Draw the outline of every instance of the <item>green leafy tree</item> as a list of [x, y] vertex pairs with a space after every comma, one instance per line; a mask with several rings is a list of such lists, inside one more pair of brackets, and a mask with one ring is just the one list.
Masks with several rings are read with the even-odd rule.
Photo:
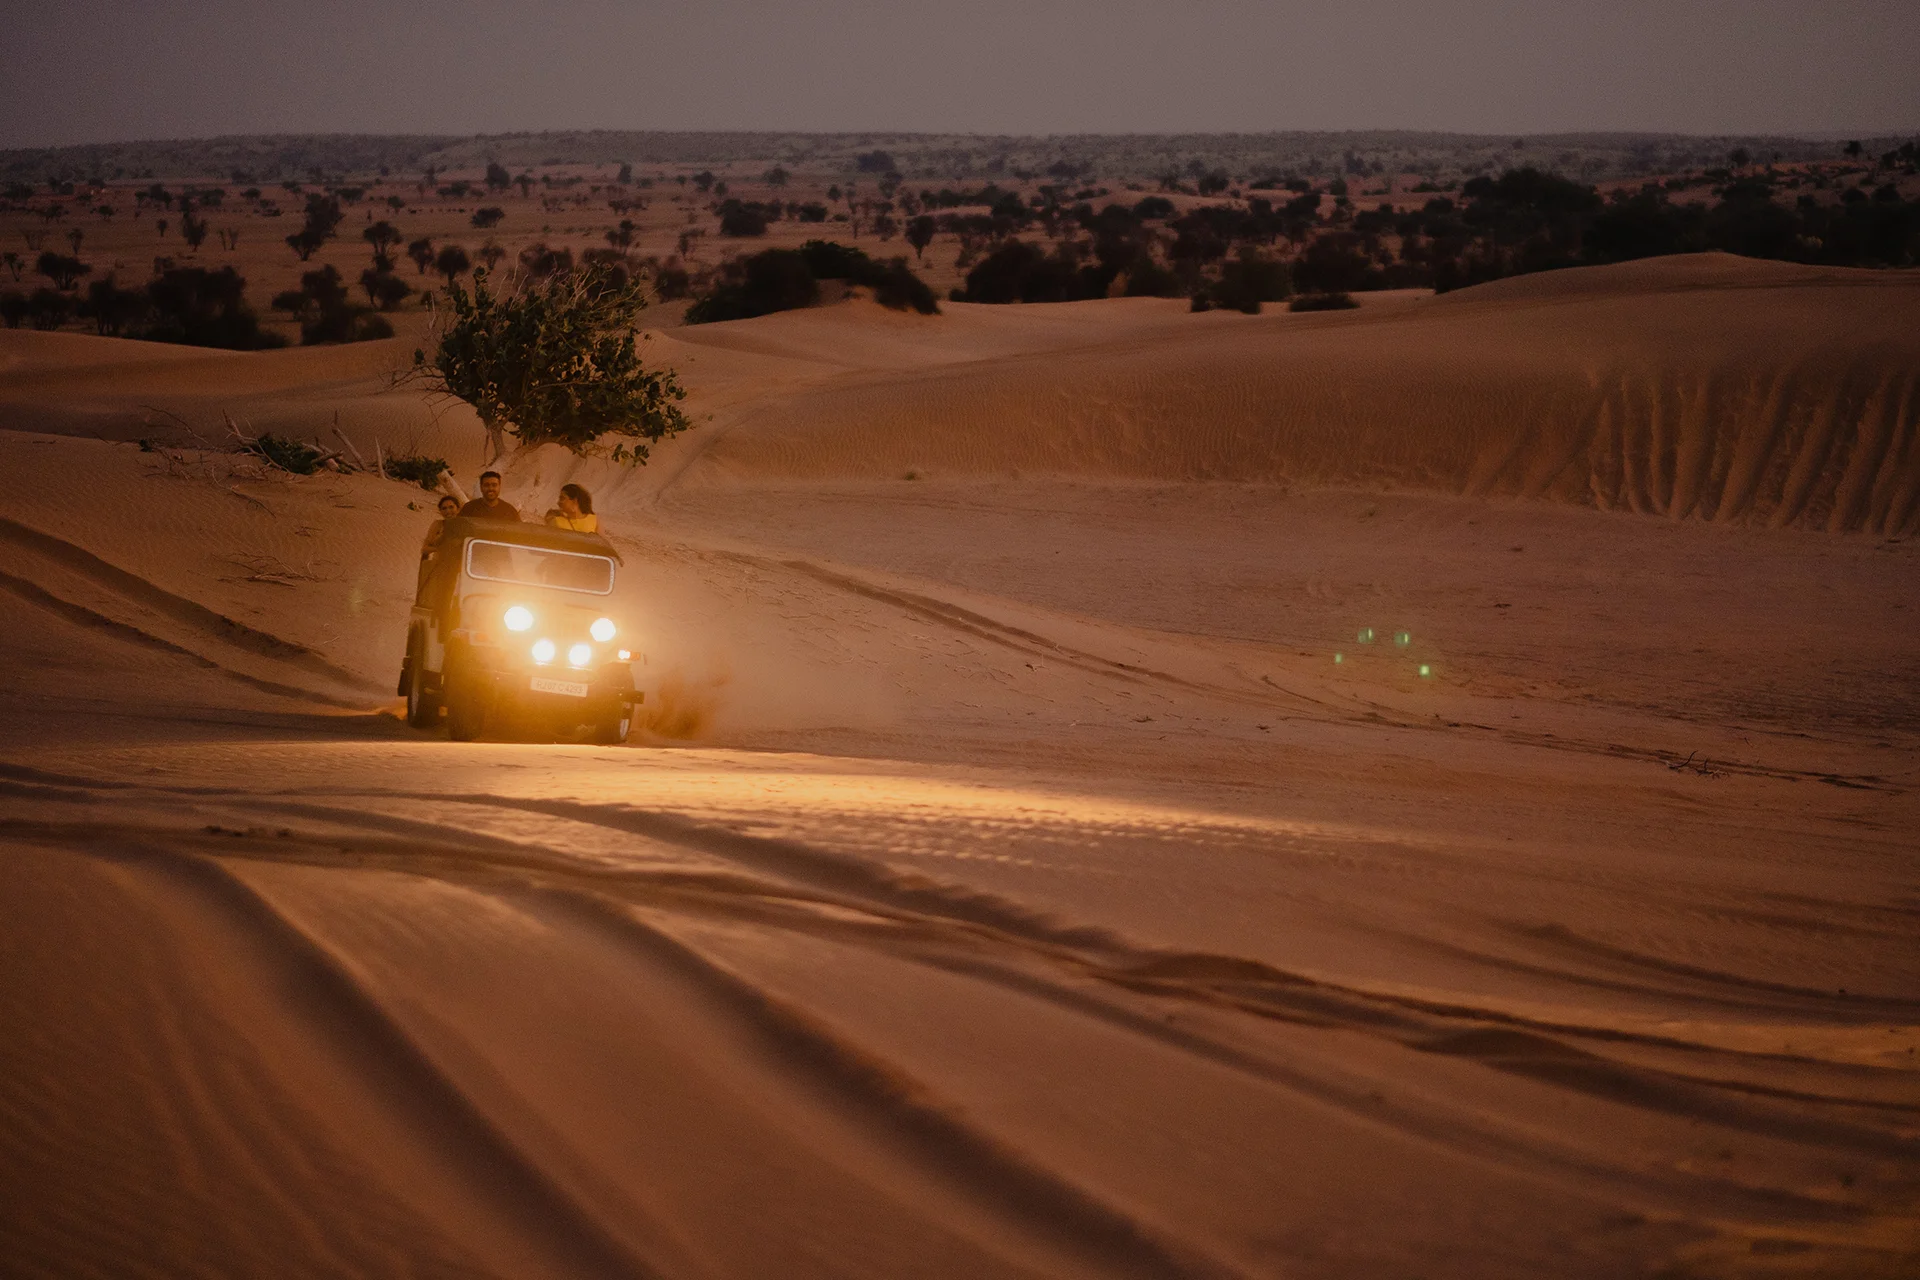
[[390, 271], [376, 268], [368, 268], [362, 272], [360, 279], [361, 286], [366, 293], [370, 304], [382, 311], [393, 311], [413, 292], [412, 287]]
[[308, 196], [305, 212], [305, 221], [302, 229], [286, 237], [286, 242], [304, 263], [331, 237], [344, 216], [338, 199], [315, 193]]
[[284, 291], [272, 299], [273, 309], [291, 312], [301, 320], [303, 346], [370, 340], [392, 336], [393, 330], [387, 321], [350, 300], [347, 287], [335, 267], [328, 265], [301, 275], [301, 289]]
[[475, 272], [471, 292], [454, 282], [446, 288], [444, 318], [431, 356], [415, 351], [415, 374], [436, 389], [472, 405], [488, 434], [491, 461], [503, 454], [509, 433], [523, 445], [553, 442], [583, 454], [609, 436], [618, 437], [610, 456], [638, 465], [648, 458], [648, 444], [676, 434], [692, 425], [677, 405], [685, 396], [672, 369], [645, 369], [636, 346], [636, 326], [647, 301], [636, 282], [617, 283], [610, 270], [591, 266], [497, 291], [485, 271]]
[[50, 331], [60, 329], [74, 309], [75, 301], [63, 293], [43, 287], [35, 290], [28, 300], [28, 319], [35, 330]]
[[464, 248], [458, 245], [445, 245], [434, 259], [434, 269], [437, 273], [446, 277], [450, 287], [457, 276], [468, 271], [471, 265], [470, 259]]
[[89, 285], [86, 300], [79, 305], [79, 314], [95, 321], [96, 331], [103, 336], [119, 336], [145, 316], [148, 309], [147, 294], [142, 290], [121, 289], [109, 275]]
[[284, 346], [286, 341], [277, 334], [263, 330], [245, 300], [246, 281], [230, 265], [216, 270], [197, 267], [176, 267], [163, 258], [155, 263], [157, 275], [146, 287], [153, 323], [138, 335], [148, 340], [239, 350], [253, 350]]
[[92, 267], [78, 258], [49, 251], [39, 254], [35, 267], [37, 272], [53, 281], [57, 288], [63, 291], [72, 290], [81, 277], [91, 273]]
[[910, 219], [906, 227], [906, 237], [909, 243], [914, 249], [918, 259], [924, 262], [924, 253], [934, 237], [936, 230], [936, 221], [934, 216], [923, 214]]
[[196, 217], [191, 209], [183, 201], [180, 226], [182, 236], [186, 241], [191, 252], [195, 253], [206, 238], [210, 229], [204, 218]]
[[392, 249], [403, 240], [402, 233], [388, 221], [382, 220], [364, 228], [361, 237], [372, 246], [375, 270], [382, 273], [391, 272], [393, 266]]

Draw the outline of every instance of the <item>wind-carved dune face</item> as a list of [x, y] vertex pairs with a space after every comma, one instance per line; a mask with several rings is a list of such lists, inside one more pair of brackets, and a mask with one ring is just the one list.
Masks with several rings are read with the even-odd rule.
[[1476, 496], [1522, 497], [1678, 518], [1898, 534], [1920, 522], [1920, 279], [1916, 274], [1809, 268], [1701, 255], [1527, 277], [1433, 299], [1334, 314], [1194, 318], [1145, 342], [1119, 331], [1102, 343], [1098, 316], [1085, 319], [1083, 345], [1039, 358], [985, 361], [809, 391], [754, 412], [709, 447], [696, 466], [763, 479], [896, 479], [912, 468], [951, 478], [1043, 474], [1091, 478], [1382, 485]]

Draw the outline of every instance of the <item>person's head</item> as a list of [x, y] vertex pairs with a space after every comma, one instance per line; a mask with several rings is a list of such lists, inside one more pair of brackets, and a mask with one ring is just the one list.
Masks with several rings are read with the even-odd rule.
[[559, 494], [558, 505], [563, 514], [572, 517], [593, 513], [592, 499], [589, 492], [579, 485], [570, 483], [562, 486]]
[[437, 504], [438, 513], [443, 517], [451, 517], [457, 514], [461, 506], [460, 501], [451, 495], [442, 495]]
[[489, 502], [498, 501], [502, 486], [502, 478], [498, 472], [489, 470], [482, 473], [479, 478], [479, 486], [483, 499]]

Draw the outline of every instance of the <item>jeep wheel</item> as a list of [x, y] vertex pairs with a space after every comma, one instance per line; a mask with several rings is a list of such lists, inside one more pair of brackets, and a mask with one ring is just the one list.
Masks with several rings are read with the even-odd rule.
[[437, 725], [441, 699], [436, 694], [427, 690], [423, 654], [417, 642], [410, 647], [407, 664], [408, 674], [406, 685], [406, 716], [409, 726], [420, 729], [431, 729]]
[[593, 742], [604, 745], [619, 745], [626, 742], [630, 733], [632, 721], [632, 704], [622, 700], [601, 715], [593, 727]]
[[464, 742], [476, 740], [484, 730], [488, 710], [486, 692], [479, 682], [456, 670], [448, 673], [443, 679], [445, 690], [444, 695], [449, 736], [452, 740]]

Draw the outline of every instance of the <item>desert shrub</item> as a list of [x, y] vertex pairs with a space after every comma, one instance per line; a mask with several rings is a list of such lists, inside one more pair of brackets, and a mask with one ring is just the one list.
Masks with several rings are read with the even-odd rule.
[[294, 250], [301, 261], [307, 261], [333, 234], [344, 216], [338, 199], [315, 193], [307, 196], [302, 229], [286, 237], [286, 243]]
[[383, 473], [388, 479], [418, 484], [421, 489], [430, 491], [436, 487], [442, 475], [451, 468], [445, 459], [425, 456], [415, 453], [387, 455], [383, 461]]
[[1132, 211], [1135, 217], [1141, 221], [1164, 219], [1174, 216], [1176, 208], [1173, 202], [1162, 196], [1146, 196], [1135, 204]]
[[722, 235], [741, 238], [762, 236], [767, 232], [768, 214], [765, 207], [756, 203], [744, 203], [730, 198], [722, 203], [719, 216], [719, 230]]
[[383, 220], [364, 228], [362, 238], [373, 247], [375, 269], [382, 272], [390, 272], [393, 266], [391, 251], [404, 237], [390, 222]]
[[1352, 233], [1331, 233], [1316, 238], [1302, 255], [1293, 272], [1293, 280], [1304, 291], [1319, 293], [1334, 293], [1383, 287], [1384, 275], [1366, 252], [1360, 238]]
[[387, 320], [351, 300], [346, 286], [335, 266], [328, 265], [302, 274], [300, 289], [284, 291], [272, 299], [273, 309], [290, 312], [301, 320], [302, 345], [336, 344], [393, 337], [393, 329]]
[[1181, 280], [1175, 273], [1143, 255], [1135, 260], [1127, 273], [1123, 294], [1129, 297], [1178, 297], [1184, 293]]
[[1287, 309], [1292, 312], [1305, 312], [1350, 309], [1359, 306], [1351, 296], [1343, 292], [1305, 294], [1292, 298]]
[[262, 458], [280, 469], [299, 475], [315, 474], [325, 456], [321, 451], [307, 444], [286, 439], [267, 433], [243, 445], [243, 451]]
[[611, 450], [613, 460], [645, 463], [649, 443], [669, 437], [691, 426], [678, 404], [685, 394], [672, 369], [647, 370], [638, 355], [636, 328], [647, 300], [633, 280], [613, 288], [595, 265], [541, 279], [523, 278], [514, 288], [496, 292], [484, 270], [474, 273], [471, 291], [451, 282], [445, 291], [444, 319], [431, 354], [415, 351], [416, 378], [473, 406], [487, 432], [493, 457], [499, 457], [509, 433], [524, 444], [554, 442], [583, 453], [610, 435], [619, 438]]
[[847, 280], [856, 282], [872, 266], [872, 259], [862, 250], [836, 242], [815, 239], [806, 242], [799, 251], [813, 277], [819, 280]]
[[814, 305], [818, 300], [818, 280], [840, 280], [872, 289], [875, 300], [890, 308], [930, 314], [938, 313], [938, 299], [902, 256], [879, 262], [858, 249], [834, 242], [813, 239], [797, 250], [769, 250], [727, 263], [717, 286], [688, 310], [686, 321], [691, 324], [743, 318]]
[[793, 216], [799, 221], [805, 223], [822, 223], [827, 220], [829, 211], [826, 206], [818, 202], [809, 202], [789, 206]]
[[74, 311], [75, 301], [69, 295], [50, 288], [42, 287], [34, 290], [28, 298], [27, 318], [33, 329], [49, 331], [59, 329]]
[[922, 314], [938, 313], [938, 302], [930, 287], [915, 274], [903, 256], [883, 262], [874, 259], [861, 250], [835, 242], [812, 240], [802, 246], [801, 253], [812, 275], [819, 280], [839, 279], [872, 289], [875, 300], [892, 309], [903, 310], [910, 308]]
[[746, 318], [810, 306], [818, 300], [818, 283], [803, 251], [773, 249], [727, 263], [719, 284], [707, 295], [697, 300], [685, 315], [688, 325]]
[[18, 290], [8, 290], [0, 293], [0, 322], [10, 329], [16, 329], [27, 320], [30, 310], [30, 302], [27, 294]]
[[915, 251], [917, 257], [924, 259], [924, 251], [931, 243], [936, 233], [937, 225], [935, 218], [930, 215], [920, 214], [910, 219], [906, 225], [906, 238]]
[[574, 264], [571, 250], [567, 248], [551, 249], [543, 242], [538, 242], [522, 250], [517, 258], [522, 274], [534, 280], [541, 280], [571, 272]]
[[1263, 303], [1283, 301], [1291, 294], [1291, 285], [1286, 265], [1255, 253], [1243, 251], [1240, 257], [1223, 267], [1218, 281], [1209, 288], [1216, 305], [1250, 314], [1259, 314]]
[[999, 246], [966, 275], [966, 301], [990, 303], [1051, 302], [1104, 297], [1116, 272], [1096, 266], [1083, 267], [1061, 253], [1049, 254], [1027, 241], [1011, 240]]
[[260, 329], [258, 319], [245, 300], [245, 280], [230, 266], [217, 269], [168, 267], [146, 286], [153, 317], [147, 328], [137, 336], [150, 340], [228, 349], [255, 350], [287, 345], [280, 335]]
[[458, 275], [466, 273], [471, 267], [470, 259], [462, 246], [456, 245], [445, 245], [439, 251], [434, 260], [434, 270], [447, 278], [450, 286]]
[[389, 270], [369, 268], [362, 272], [360, 282], [370, 304], [383, 311], [393, 311], [413, 293], [412, 287]]
[[119, 288], [113, 276], [89, 284], [86, 297], [77, 310], [82, 317], [92, 319], [99, 334], [105, 336], [119, 336], [138, 324], [147, 314], [150, 305], [145, 291]]
[[93, 271], [91, 266], [78, 258], [48, 251], [40, 253], [35, 264], [35, 272], [52, 280], [57, 288], [64, 291], [73, 289], [81, 277]]
[[661, 301], [673, 301], [689, 297], [692, 293], [691, 274], [681, 265], [667, 265], [655, 268], [653, 272], [654, 291]]
[[394, 336], [394, 330], [387, 318], [350, 303], [344, 308], [324, 313], [302, 327], [302, 345], [338, 344], [382, 339]]
[[504, 220], [505, 210], [499, 207], [483, 207], [475, 211], [469, 219], [470, 225], [477, 229], [489, 229], [497, 225]]
[[881, 269], [879, 276], [871, 282], [875, 301], [886, 307], [896, 310], [912, 309], [920, 314], [929, 315], [939, 313], [938, 302], [932, 290], [908, 265], [904, 257], [893, 259]]

